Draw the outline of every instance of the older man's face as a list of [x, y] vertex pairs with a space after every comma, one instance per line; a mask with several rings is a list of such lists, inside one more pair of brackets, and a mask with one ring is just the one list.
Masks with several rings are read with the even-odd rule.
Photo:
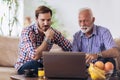
[[79, 13], [79, 17], [78, 17], [80, 28], [83, 33], [86, 33], [92, 30], [93, 25], [94, 21], [94, 19], [88, 12], [84, 11], [84, 12]]

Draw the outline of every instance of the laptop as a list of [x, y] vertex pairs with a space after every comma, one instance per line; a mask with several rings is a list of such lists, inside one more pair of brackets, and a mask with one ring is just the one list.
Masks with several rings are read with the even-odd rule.
[[81, 52], [43, 52], [43, 63], [45, 72], [45, 76], [49, 79], [79, 79], [86, 80], [87, 76], [88, 77], [85, 59], [85, 53]]

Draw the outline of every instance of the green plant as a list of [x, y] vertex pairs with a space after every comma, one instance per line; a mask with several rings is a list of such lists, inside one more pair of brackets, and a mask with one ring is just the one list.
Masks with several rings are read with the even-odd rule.
[[9, 34], [7, 35], [11, 36], [13, 29], [14, 26], [16, 26], [16, 28], [19, 22], [17, 17], [18, 7], [19, 7], [18, 2], [17, 0], [2, 0], [1, 3], [5, 5], [7, 7], [8, 13], [4, 12], [2, 16], [0, 18], [0, 23], [1, 27], [0, 25], [0, 30], [3, 36], [4, 34], [2, 30], [3, 23], [3, 19], [4, 21], [6, 18], [7, 25], [5, 25], [9, 27], [8, 28], [9, 33], [8, 31]]
[[0, 19], [0, 31], [3, 36], [2, 26], [1, 28], [3, 21], [3, 16], [1, 16]]

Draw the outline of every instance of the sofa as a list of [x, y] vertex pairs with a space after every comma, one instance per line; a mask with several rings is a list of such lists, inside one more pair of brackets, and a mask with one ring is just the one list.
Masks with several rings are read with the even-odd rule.
[[[16, 74], [17, 74], [17, 72], [14, 68], [14, 65], [17, 59], [18, 53], [17, 55], [18, 51], [18, 47], [19, 39], [18, 38], [14, 38], [8, 37], [0, 36], [0, 80], [10, 80], [10, 76]], [[117, 69], [120, 69], [120, 53], [119, 55], [116, 59], [117, 67]], [[61, 48], [56, 45], [54, 45], [51, 50], [52, 51], [61, 51]], [[115, 41], [119, 47], [120, 49], [120, 39], [115, 39]]]
[[8, 37], [0, 36], [0, 80], [10, 80], [10, 76], [16, 74], [16, 70], [14, 69], [14, 65], [16, 61], [17, 58], [18, 46], [19, 39], [18, 38], [14, 38]]
[[[10, 80], [10, 76], [16, 74], [17, 74], [17, 72], [14, 67], [14, 65], [17, 59], [18, 53], [18, 48], [19, 38], [15, 38], [11, 37], [0, 36], [0, 80]], [[62, 49], [56, 45], [54, 45], [51, 50], [52, 51], [61, 51]]]

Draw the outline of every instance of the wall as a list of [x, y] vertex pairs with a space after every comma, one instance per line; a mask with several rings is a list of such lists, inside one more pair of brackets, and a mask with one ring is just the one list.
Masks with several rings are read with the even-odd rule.
[[[119, 20], [120, 22], [120, 9], [119, 9], [120, 7], [119, 2], [120, 4], [120, 0], [44, 0], [50, 5], [54, 8], [56, 9], [58, 18], [61, 25], [61, 29], [62, 28], [68, 32], [68, 38], [72, 38], [72, 36], [75, 32], [79, 30], [78, 20], [77, 16], [78, 18], [78, 10], [83, 7], [90, 7], [93, 11], [94, 15], [96, 19], [95, 24], [101, 25], [106, 27], [106, 28], [110, 29], [111, 32], [114, 38], [118, 37], [120, 36], [120, 32], [118, 28], [120, 27]], [[34, 11], [36, 7], [40, 5], [40, 1], [38, 0], [24, 0], [25, 7], [24, 10], [25, 11], [24, 16], [28, 16], [28, 15], [32, 17], [33, 21], [34, 19]]]

